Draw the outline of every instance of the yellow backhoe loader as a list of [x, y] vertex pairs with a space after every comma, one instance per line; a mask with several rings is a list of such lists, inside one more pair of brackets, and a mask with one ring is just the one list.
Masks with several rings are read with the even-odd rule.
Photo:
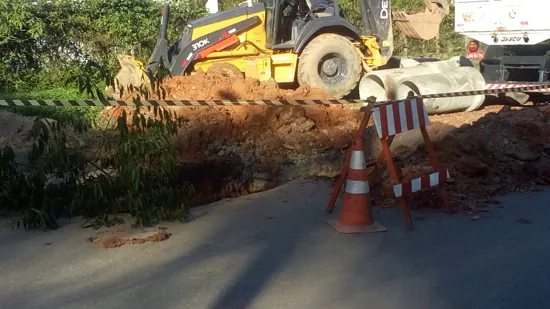
[[449, 12], [448, 0], [425, 0], [426, 7], [423, 12], [411, 15], [401, 12], [392, 12], [390, 0], [359, 0], [363, 25], [361, 31], [348, 21], [340, 9], [337, 0], [324, 0], [320, 3], [309, 0], [251, 0], [238, 6], [189, 22], [180, 37], [169, 45], [167, 35], [167, 28], [169, 17], [169, 6], [165, 5], [162, 11], [160, 38], [147, 65], [141, 63], [129, 55], [118, 56], [122, 69], [116, 77], [120, 85], [110, 92], [116, 98], [120, 87], [125, 87], [131, 84], [138, 87], [144, 82], [148, 82], [145, 72], [155, 73], [161, 63], [172, 75], [192, 74], [199, 69], [207, 71], [216, 67], [262, 80], [272, 79], [278, 83], [296, 83], [321, 89], [337, 98], [345, 97], [356, 87], [364, 74], [387, 64], [393, 52], [392, 22], [396, 23], [406, 36], [426, 40], [432, 39], [438, 34], [441, 22]]

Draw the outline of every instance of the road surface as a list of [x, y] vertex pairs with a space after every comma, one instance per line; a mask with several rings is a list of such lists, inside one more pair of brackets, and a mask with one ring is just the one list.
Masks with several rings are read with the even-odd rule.
[[390, 230], [379, 234], [339, 235], [326, 222], [329, 218], [324, 211], [330, 192], [329, 184], [321, 181], [298, 180], [270, 191], [235, 199], [221, 201], [195, 210], [197, 218], [188, 224], [172, 223], [166, 225], [173, 236], [167, 241], [109, 249], [85, 241], [96, 232], [80, 229], [75, 222], [53, 232], [29, 231], [11, 231], [4, 227], [0, 232], [0, 308], [206, 308], [210, 309], [241, 308], [348, 308], [465, 309], [550, 308], [550, 202], [550, 192], [540, 192], [506, 197], [484, 217], [474, 222], [469, 216], [433, 214], [414, 212], [416, 231], [406, 231], [397, 208], [378, 210], [375, 219]]

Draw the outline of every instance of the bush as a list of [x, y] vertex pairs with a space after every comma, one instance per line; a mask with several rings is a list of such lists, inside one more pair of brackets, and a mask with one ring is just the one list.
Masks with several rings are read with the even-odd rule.
[[32, 131], [33, 146], [28, 155], [29, 161], [28, 167], [16, 162], [13, 150], [7, 146], [0, 150], [0, 212], [22, 214], [22, 220], [15, 222], [27, 229], [35, 228], [56, 229], [59, 216], [83, 216], [89, 219], [82, 227], [97, 227], [122, 223], [116, 214], [129, 213], [135, 218], [135, 226], [147, 226], [163, 220], [176, 220], [185, 221], [188, 215], [187, 201], [194, 192], [192, 185], [180, 181], [177, 171], [176, 156], [172, 140], [183, 120], [166, 110], [156, 107], [153, 115], [146, 117], [137, 108], [130, 122], [125, 111], [117, 119], [115, 134], [106, 128], [100, 139], [101, 143], [93, 155], [81, 153], [77, 147], [71, 147], [67, 139], [67, 126], [38, 117], [35, 120]]
[[[0, 93], [25, 92], [39, 91], [51, 88], [64, 87], [65, 80], [86, 71], [86, 65], [93, 64], [112, 74], [118, 70], [117, 54], [126, 53], [135, 47], [142, 60], [147, 61], [159, 37], [160, 13], [163, 3], [153, 0], [95, 0], [83, 1], [61, 0], [38, 0], [31, 2], [24, 0], [0, 0]], [[169, 27], [171, 37], [175, 39], [188, 21], [206, 15], [207, 11], [203, 1], [185, 0], [170, 0], [172, 16]], [[102, 89], [101, 84], [104, 80], [96, 76], [89, 81]]]

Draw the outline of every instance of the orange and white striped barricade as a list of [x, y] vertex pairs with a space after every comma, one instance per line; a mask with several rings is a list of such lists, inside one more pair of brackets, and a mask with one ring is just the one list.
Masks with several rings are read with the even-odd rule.
[[[438, 186], [446, 210], [450, 209], [446, 186], [446, 181], [450, 176], [449, 171], [445, 170], [441, 171], [432, 143], [425, 127], [430, 123], [427, 112], [422, 99], [417, 97], [404, 100], [387, 103], [376, 106], [371, 110], [377, 132], [381, 142], [382, 148], [382, 152], [386, 159], [390, 175], [392, 179], [394, 194], [400, 200], [402, 212], [408, 229], [413, 229], [413, 224], [407, 202], [405, 198], [419, 191], [433, 187]], [[420, 129], [423, 137], [427, 152], [429, 158], [434, 172], [412, 180], [402, 183], [398, 176], [392, 157], [390, 150], [390, 144], [394, 136], [415, 129]]]

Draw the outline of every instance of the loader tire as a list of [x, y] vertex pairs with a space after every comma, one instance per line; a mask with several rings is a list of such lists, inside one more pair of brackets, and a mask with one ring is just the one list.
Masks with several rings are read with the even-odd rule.
[[339, 99], [349, 94], [357, 85], [361, 76], [362, 70], [361, 60], [354, 45], [346, 38], [336, 34], [328, 33], [326, 34], [321, 34], [310, 41], [304, 49], [302, 53], [299, 57], [298, 70], [298, 83], [302, 86], [309, 86], [313, 88], [318, 88]]

